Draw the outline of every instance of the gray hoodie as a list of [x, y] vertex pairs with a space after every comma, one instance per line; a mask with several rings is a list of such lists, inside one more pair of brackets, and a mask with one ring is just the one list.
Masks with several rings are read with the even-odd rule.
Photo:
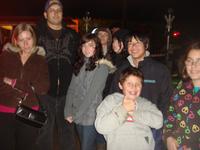
[[85, 125], [93, 125], [96, 117], [96, 110], [97, 106], [101, 103], [102, 99], [102, 93], [105, 86], [106, 80], [109, 73], [110, 72], [114, 71], [115, 67], [113, 66], [111, 62], [105, 59], [101, 59], [96, 62], [97, 67], [94, 70], [90, 71], [85, 71], [85, 66], [84, 64], [77, 76], [73, 75], [67, 94], [66, 98], [66, 102], [64, 112], [64, 117], [66, 118], [70, 116], [74, 117], [73, 118], [73, 120], [76, 124]]
[[148, 100], [144, 98], [140, 97], [137, 98], [137, 108], [132, 114], [128, 114], [126, 110], [122, 105], [124, 95], [117, 93], [113, 93], [115, 94], [108, 95], [98, 107], [97, 110], [97, 116], [95, 122], [95, 126], [98, 132], [104, 135], [107, 142], [107, 150], [135, 150], [133, 149], [142, 150], [153, 150], [155, 145], [155, 144], [151, 130], [152, 127], [158, 129], [162, 127], [163, 123], [163, 118], [162, 114], [155, 105]]

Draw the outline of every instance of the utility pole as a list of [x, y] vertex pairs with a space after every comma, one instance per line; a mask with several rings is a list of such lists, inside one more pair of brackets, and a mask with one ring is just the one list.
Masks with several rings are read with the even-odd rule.
[[83, 18], [84, 23], [85, 21], [85, 32], [87, 33], [89, 29], [89, 22], [91, 21], [90, 12], [88, 10]]
[[169, 60], [169, 56], [170, 42], [170, 35], [172, 27], [172, 24], [175, 18], [175, 16], [173, 14], [173, 9], [169, 8], [171, 9], [168, 9], [168, 13], [169, 14], [165, 15], [165, 19], [167, 24], [166, 23], [167, 33], [167, 37], [166, 52], [166, 60], [168, 61]]

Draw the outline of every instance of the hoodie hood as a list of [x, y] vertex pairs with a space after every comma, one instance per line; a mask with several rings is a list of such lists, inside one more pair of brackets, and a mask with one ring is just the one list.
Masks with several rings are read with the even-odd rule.
[[109, 73], [112, 73], [116, 71], [116, 67], [112, 64], [112, 62], [108, 60], [103, 58], [103, 59], [98, 60], [98, 61], [95, 63], [99, 65], [103, 64], [107, 66], [108, 66], [109, 70]]
[[[9, 51], [17, 53], [20, 51], [20, 48], [17, 47], [10, 43], [6, 43], [3, 47], [3, 51]], [[46, 55], [46, 53], [43, 47], [37, 46], [32, 49], [32, 54], [37, 53], [37, 55], [44, 56]]]

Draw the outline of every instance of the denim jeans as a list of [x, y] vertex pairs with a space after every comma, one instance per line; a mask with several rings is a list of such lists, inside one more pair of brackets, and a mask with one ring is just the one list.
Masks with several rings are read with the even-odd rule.
[[[40, 134], [38, 140], [38, 144], [41, 149], [42, 150], [52, 150], [53, 148], [53, 144], [55, 144], [56, 143], [58, 148], [60, 150], [76, 150], [77, 145], [76, 141], [76, 137], [75, 133], [74, 124], [67, 123], [64, 119], [64, 113], [65, 99], [66, 97], [65, 96], [56, 98], [46, 95], [45, 96], [41, 96], [41, 104], [43, 107], [43, 108], [47, 110], [48, 118], [47, 124], [40, 130]], [[55, 132], [53, 131], [56, 131], [56, 136], [54, 134]], [[55, 143], [55, 141], [54, 137], [57, 139]]]
[[154, 150], [165, 150], [166, 148], [162, 139], [162, 128], [157, 130], [156, 129], [152, 129], [153, 136], [155, 141], [155, 146]]
[[97, 132], [94, 126], [95, 125], [88, 126], [80, 125], [76, 124], [77, 131], [79, 136], [81, 146], [81, 150], [96, 150], [96, 141], [98, 133]]

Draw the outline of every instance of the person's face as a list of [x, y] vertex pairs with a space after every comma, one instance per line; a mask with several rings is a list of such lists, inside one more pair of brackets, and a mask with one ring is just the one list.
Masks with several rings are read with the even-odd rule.
[[187, 59], [185, 61], [186, 70], [189, 76], [192, 80], [200, 80], [200, 50], [198, 49], [192, 49], [188, 54]]
[[140, 61], [144, 59], [145, 55], [145, 48], [144, 44], [140, 41], [136, 39], [133, 37], [132, 37], [131, 41], [128, 42], [128, 52], [132, 57], [134, 59], [138, 61]]
[[99, 31], [97, 35], [100, 40], [102, 45], [107, 45], [108, 44], [109, 34], [108, 33], [103, 31]]
[[16, 43], [22, 51], [24, 53], [31, 53], [33, 46], [33, 42], [34, 44], [33, 38], [31, 32], [27, 31], [22, 31], [24, 32], [21, 32], [18, 36], [16, 40]]
[[140, 95], [142, 88], [142, 82], [141, 78], [140, 78], [136, 76], [130, 75], [130, 77], [129, 75], [121, 85], [119, 82], [119, 88], [122, 90], [123, 94], [129, 98], [134, 100], [136, 98]]
[[114, 38], [112, 44], [112, 48], [114, 52], [118, 54], [119, 53], [122, 51], [123, 47], [123, 43], [119, 41], [117, 40], [119, 39]]
[[48, 24], [56, 26], [60, 26], [62, 23], [63, 11], [61, 7], [62, 6], [56, 5], [58, 4], [54, 4], [48, 8], [46, 12], [44, 12], [44, 16], [47, 20]]
[[82, 51], [85, 57], [89, 58], [93, 56], [94, 56], [95, 52], [96, 45], [94, 41], [92, 40], [90, 41], [89, 41], [83, 44], [82, 47]]

